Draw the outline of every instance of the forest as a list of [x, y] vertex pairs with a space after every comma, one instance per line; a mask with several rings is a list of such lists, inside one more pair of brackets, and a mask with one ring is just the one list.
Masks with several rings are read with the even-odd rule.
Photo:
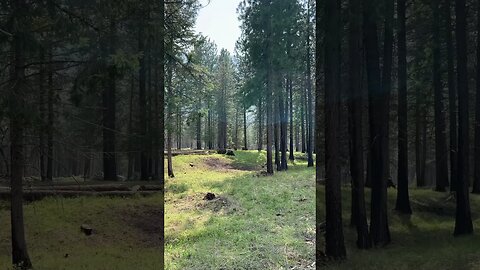
[[[480, 223], [480, 129], [480, 1], [471, 0], [28, 0], [0, 0], [0, 269], [8, 269], [438, 269], [477, 269], [480, 262], [480, 239], [473, 231]], [[219, 3], [234, 2], [237, 9], [228, 11], [240, 29], [233, 49], [224, 47], [217, 37], [198, 30], [204, 12], [210, 9], [220, 17]], [[225, 36], [233, 35], [227, 21], [218, 21]]]

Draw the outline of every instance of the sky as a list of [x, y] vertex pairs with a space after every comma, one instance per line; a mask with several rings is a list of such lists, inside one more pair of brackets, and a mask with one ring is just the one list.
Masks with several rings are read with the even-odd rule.
[[241, 36], [240, 25], [236, 11], [236, 10], [241, 0], [210, 0], [210, 2], [207, 6], [208, 0], [200, 0], [201, 4], [206, 7], [200, 8], [195, 29], [197, 33], [201, 33], [209, 38], [216, 43], [219, 50], [224, 48], [233, 53], [237, 39]]

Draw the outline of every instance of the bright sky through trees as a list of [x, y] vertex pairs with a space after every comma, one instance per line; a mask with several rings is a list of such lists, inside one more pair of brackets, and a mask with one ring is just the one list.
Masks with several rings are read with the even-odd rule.
[[199, 0], [204, 7], [199, 10], [197, 22], [195, 28], [197, 32], [209, 37], [213, 41], [217, 44], [219, 49], [225, 48], [232, 53], [235, 47], [235, 43], [240, 35], [240, 23], [236, 11], [241, 0]]

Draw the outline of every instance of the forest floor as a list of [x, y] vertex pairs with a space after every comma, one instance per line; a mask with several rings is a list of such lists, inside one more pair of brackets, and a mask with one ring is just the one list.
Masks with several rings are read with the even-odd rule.
[[[296, 164], [289, 164], [289, 172], [277, 172], [271, 177], [265, 177], [259, 174], [265, 161], [265, 155], [256, 151], [237, 151], [235, 157], [214, 154], [204, 155], [179, 155], [174, 157], [175, 178], [167, 179], [166, 187], [165, 240], [165, 269], [226, 269], [315, 269], [315, 211], [314, 168], [307, 168], [303, 155], [298, 154]], [[43, 270], [72, 269], [102, 270], [159, 269], [160, 258], [159, 249], [160, 196], [154, 195], [145, 197], [137, 196], [125, 198], [92, 197], [64, 198], [54, 197], [27, 203], [24, 208], [28, 248], [35, 269]], [[347, 269], [461, 269], [477, 269], [480, 262], [480, 236], [476, 235], [457, 238], [452, 237], [454, 223], [455, 201], [448, 193], [440, 193], [427, 189], [410, 189], [411, 199], [414, 214], [409, 218], [390, 210], [389, 215], [392, 243], [383, 248], [361, 251], [355, 247], [356, 230], [349, 226], [350, 210], [350, 191], [346, 186], [343, 191], [344, 227], [348, 259], [340, 263], [329, 262], [321, 265], [322, 269], [340, 270]], [[0, 269], [10, 269], [10, 227], [9, 208], [6, 202], [0, 200]], [[480, 196], [470, 195], [474, 227], [480, 227]], [[89, 224], [94, 230], [94, 235], [86, 236], [80, 230], [81, 224]], [[395, 189], [389, 189], [389, 208], [393, 209], [396, 193]], [[214, 200], [203, 200], [208, 191], [217, 195]], [[323, 190], [318, 202], [324, 204]], [[369, 195], [367, 190], [367, 210], [369, 203]], [[325, 218], [322, 211], [318, 217]]]
[[[265, 162], [265, 154], [254, 151], [236, 151], [236, 156], [232, 157], [213, 155], [178, 156], [174, 158], [175, 178], [167, 179], [165, 223], [166, 247], [165, 253], [166, 269], [193, 269], [197, 270], [208, 269], [315, 269], [315, 214], [314, 169], [307, 169], [305, 161], [298, 161], [295, 165], [291, 164], [288, 172], [275, 173], [274, 177], [264, 177], [259, 174], [261, 167]], [[209, 201], [203, 199], [207, 192], [215, 193], [216, 199]]]

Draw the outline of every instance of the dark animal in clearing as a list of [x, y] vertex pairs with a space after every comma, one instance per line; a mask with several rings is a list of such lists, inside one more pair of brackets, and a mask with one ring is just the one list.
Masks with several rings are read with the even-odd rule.
[[210, 201], [214, 199], [215, 199], [215, 194], [213, 193], [208, 192], [204, 197], [203, 199], [205, 200], [209, 200]]

